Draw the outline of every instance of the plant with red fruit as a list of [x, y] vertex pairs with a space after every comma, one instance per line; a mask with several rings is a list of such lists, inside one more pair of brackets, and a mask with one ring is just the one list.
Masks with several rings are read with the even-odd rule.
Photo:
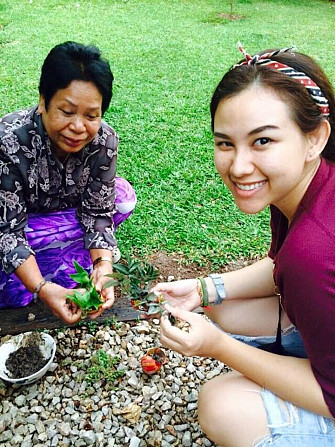
[[151, 375], [159, 372], [162, 366], [166, 361], [166, 357], [164, 351], [161, 349], [157, 347], [153, 348], [150, 348], [147, 353], [147, 354], [142, 357], [141, 360], [141, 365], [143, 370], [147, 375]]

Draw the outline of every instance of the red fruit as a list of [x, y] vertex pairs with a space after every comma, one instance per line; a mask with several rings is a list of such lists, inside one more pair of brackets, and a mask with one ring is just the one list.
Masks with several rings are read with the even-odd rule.
[[149, 375], [157, 373], [161, 368], [162, 364], [153, 359], [151, 356], [146, 355], [142, 357], [141, 361], [141, 365], [144, 372]]
[[140, 304], [142, 303], [141, 300], [130, 300], [130, 302], [133, 308], [138, 311], [146, 313], [147, 311], [148, 310], [146, 305], [144, 304]]
[[149, 349], [146, 355], [142, 357], [141, 361], [141, 365], [143, 370], [146, 374], [151, 375], [159, 372], [166, 359], [165, 356], [164, 352], [159, 348], [153, 348]]
[[135, 310], [139, 310], [139, 304], [138, 306], [139, 300], [130, 300], [131, 305]]

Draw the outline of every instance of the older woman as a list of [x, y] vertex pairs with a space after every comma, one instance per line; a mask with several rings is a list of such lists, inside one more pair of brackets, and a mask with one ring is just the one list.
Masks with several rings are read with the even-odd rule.
[[116, 176], [118, 137], [114, 130], [101, 119], [110, 104], [113, 78], [108, 62], [101, 58], [98, 48], [79, 44], [75, 42], [66, 42], [53, 48], [46, 58], [42, 67], [39, 89], [40, 97], [38, 106], [4, 116], [0, 121], [0, 252], [1, 260], [0, 285], [0, 308], [24, 306], [37, 296], [50, 307], [52, 311], [67, 323], [74, 323], [80, 319], [81, 311], [66, 298], [75, 285], [67, 274], [73, 273], [72, 260], [77, 260], [87, 271], [93, 267], [92, 275], [96, 288], [101, 291], [105, 303], [93, 318], [112, 306], [114, 299], [114, 288], [102, 289], [106, 279], [104, 275], [112, 272], [112, 260], [116, 261], [119, 255], [115, 235], [115, 228], [132, 213], [136, 202], [135, 193], [128, 182]]

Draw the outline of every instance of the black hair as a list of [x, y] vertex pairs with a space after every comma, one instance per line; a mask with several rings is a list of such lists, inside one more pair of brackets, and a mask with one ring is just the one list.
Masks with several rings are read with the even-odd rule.
[[106, 111], [110, 103], [112, 96], [113, 75], [107, 60], [102, 59], [100, 50], [94, 46], [85, 46], [79, 43], [71, 41], [68, 41], [61, 44], [56, 45], [48, 54], [42, 66], [39, 88], [39, 93], [43, 96], [45, 103], [45, 108], [47, 109], [52, 98], [59, 89], [65, 89], [70, 85], [72, 81], [79, 81], [92, 82], [96, 87], [102, 96], [102, 115]]
[[[288, 104], [292, 114], [293, 119], [302, 132], [306, 134], [316, 129], [322, 122], [325, 118], [317, 105], [311, 97], [303, 85], [287, 75], [266, 66], [254, 64], [238, 66], [228, 71], [223, 77], [213, 94], [210, 107], [212, 123], [212, 130], [214, 130], [214, 119], [216, 110], [220, 102], [241, 92], [254, 84], [268, 88], [275, 92]], [[310, 57], [304, 54], [296, 52], [288, 52], [278, 54], [270, 58], [287, 65], [293, 68], [297, 71], [303, 72], [315, 82], [322, 91], [329, 103], [329, 115], [328, 119], [331, 126], [331, 133], [327, 143], [322, 153], [323, 157], [329, 160], [335, 161], [335, 101], [333, 89], [328, 79], [323, 71], [317, 63]], [[260, 55], [265, 53], [275, 51], [271, 49], [260, 52]]]

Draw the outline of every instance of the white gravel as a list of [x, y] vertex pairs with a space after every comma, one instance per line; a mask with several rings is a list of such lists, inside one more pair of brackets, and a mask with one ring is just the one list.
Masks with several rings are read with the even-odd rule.
[[[139, 447], [146, 446], [158, 447], [181, 446], [214, 446], [202, 432], [197, 421], [197, 397], [201, 384], [226, 370], [225, 366], [217, 361], [197, 357], [187, 358], [171, 351], [165, 350], [168, 360], [159, 373], [151, 376], [144, 375], [139, 361], [149, 348], [160, 345], [158, 320], [133, 323], [118, 323], [113, 326], [95, 326], [91, 324], [73, 329], [67, 328], [48, 332], [56, 338], [57, 350], [52, 370], [36, 383], [25, 387], [19, 387], [0, 384], [0, 445], [5, 447], [92, 446], [106, 447], [121, 446]], [[103, 379], [94, 383], [93, 387], [88, 384], [86, 380], [92, 357], [100, 349], [112, 356], [120, 356], [120, 362], [116, 369], [123, 369], [127, 372], [113, 387]], [[2, 337], [1, 343], [5, 341], [6, 337]]]

